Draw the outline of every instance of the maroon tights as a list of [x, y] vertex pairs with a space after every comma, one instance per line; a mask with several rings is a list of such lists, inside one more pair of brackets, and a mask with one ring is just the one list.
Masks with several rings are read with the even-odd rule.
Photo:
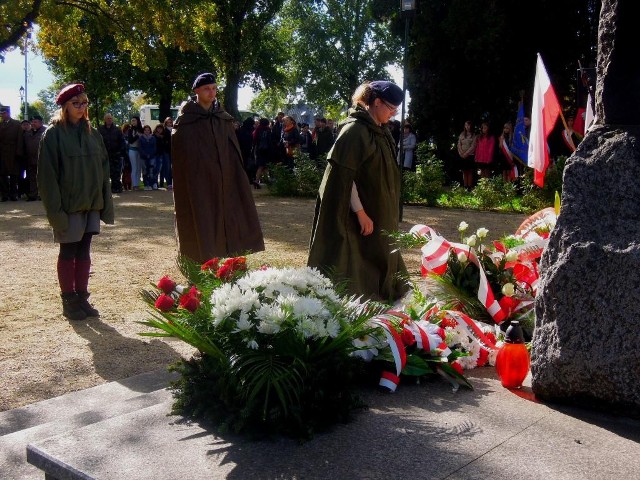
[[85, 233], [79, 242], [65, 243], [61, 243], [57, 264], [58, 279], [62, 293], [72, 293], [74, 292], [83, 293], [87, 292], [90, 269], [91, 265], [90, 252], [90, 248], [93, 234]]

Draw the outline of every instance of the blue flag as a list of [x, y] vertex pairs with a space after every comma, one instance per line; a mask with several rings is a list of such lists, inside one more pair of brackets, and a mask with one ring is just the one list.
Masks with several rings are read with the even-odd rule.
[[512, 153], [526, 165], [528, 158], [528, 145], [529, 141], [526, 132], [524, 121], [524, 111], [523, 102], [520, 102], [518, 110], [516, 122], [514, 130], [514, 135], [513, 144], [511, 149]]

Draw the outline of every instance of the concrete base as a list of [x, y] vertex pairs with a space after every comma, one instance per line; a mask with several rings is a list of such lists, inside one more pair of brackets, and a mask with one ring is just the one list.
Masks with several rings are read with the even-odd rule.
[[465, 478], [517, 479], [636, 478], [640, 462], [640, 422], [564, 407], [553, 407], [537, 403], [528, 387], [516, 392], [502, 388], [491, 367], [469, 372], [475, 391], [461, 389], [456, 394], [442, 381], [420, 385], [401, 385], [396, 394], [381, 394], [372, 389], [363, 393], [370, 410], [358, 414], [352, 423], [340, 425], [304, 444], [282, 438], [256, 442], [232, 435], [217, 435], [179, 417], [167, 416], [172, 401], [168, 392], [155, 392], [160, 403], [99, 421], [55, 437], [30, 443], [27, 448], [28, 461], [55, 479], [198, 479], [297, 478], [310, 479]]

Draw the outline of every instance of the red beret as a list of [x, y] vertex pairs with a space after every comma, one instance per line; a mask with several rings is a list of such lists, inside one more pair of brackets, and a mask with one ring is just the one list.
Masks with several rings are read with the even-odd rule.
[[81, 94], [85, 92], [85, 88], [83, 84], [78, 83], [76, 84], [71, 84], [64, 87], [58, 94], [56, 98], [56, 104], [61, 106], [70, 99], [75, 96]]

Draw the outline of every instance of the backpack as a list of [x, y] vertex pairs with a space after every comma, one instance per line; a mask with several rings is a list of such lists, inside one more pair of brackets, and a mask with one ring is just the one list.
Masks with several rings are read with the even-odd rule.
[[271, 146], [271, 144], [270, 133], [268, 129], [264, 129], [260, 134], [258, 141], [258, 150], [263, 151], [270, 150]]

